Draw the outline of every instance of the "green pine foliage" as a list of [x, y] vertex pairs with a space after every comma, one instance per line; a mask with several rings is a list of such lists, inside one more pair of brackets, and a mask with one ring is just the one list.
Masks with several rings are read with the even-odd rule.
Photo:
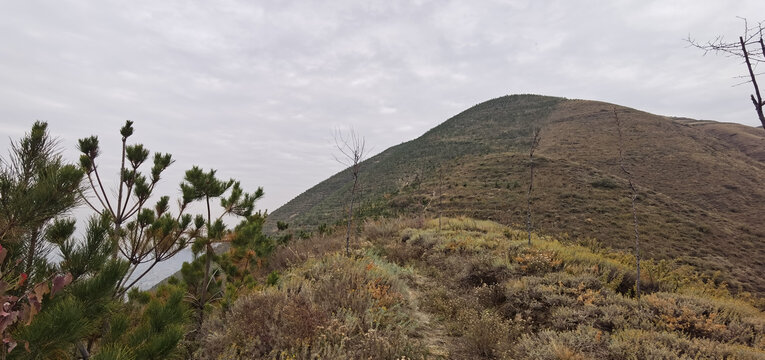
[[[201, 305], [199, 295], [199, 287], [205, 282], [206, 298], [207, 302], [214, 301], [220, 298], [223, 292], [224, 284], [222, 275], [217, 267], [211, 270], [211, 276], [205, 281], [205, 266], [208, 254], [203, 254], [190, 262], [183, 262], [180, 273], [181, 277], [189, 295], [193, 300], [195, 307], [199, 308]], [[213, 262], [218, 255], [212, 254]]]
[[48, 134], [46, 122], [35, 122], [30, 132], [17, 142], [12, 143], [9, 158], [0, 158], [0, 193], [2, 197], [0, 204], [0, 242], [7, 251], [8, 257], [21, 263], [6, 261], [0, 267], [4, 274], [12, 269], [29, 277], [31, 282], [43, 281], [51, 270], [44, 262], [50, 250], [50, 244], [44, 240], [45, 229], [57, 218], [65, 214], [79, 203], [79, 192], [83, 173], [74, 166], [63, 162], [57, 146], [57, 141]]
[[[262, 232], [266, 214], [254, 211], [255, 201], [264, 195], [261, 187], [252, 193], [245, 193], [238, 182], [217, 180], [215, 171], [204, 172], [196, 166], [188, 171], [181, 186], [182, 200], [177, 214], [171, 214], [169, 197], [163, 196], [151, 207], [147, 203], [162, 173], [173, 161], [169, 154], [155, 154], [152, 168], [142, 172], [142, 165], [150, 159], [149, 151], [140, 144], [126, 143], [135, 130], [129, 120], [120, 130], [122, 137], [122, 161], [116, 197], [106, 192], [97, 161], [101, 153], [99, 141], [95, 136], [80, 139], [78, 146], [81, 154], [79, 167], [64, 164], [44, 123], [36, 122], [30, 133], [12, 146], [11, 157], [0, 164], [0, 288], [4, 310], [0, 315], [2, 341], [1, 358], [22, 359], [60, 359], [72, 357], [98, 359], [182, 359], [186, 351], [179, 346], [189, 333], [189, 304], [197, 306], [200, 323], [206, 308], [213, 308], [213, 301], [222, 297], [224, 284], [232, 303], [240, 290], [256, 286], [252, 273], [262, 266], [262, 259], [274, 250], [274, 242]], [[193, 242], [192, 250], [203, 255], [183, 267], [184, 287], [168, 285], [152, 293], [130, 289], [158, 263], [171, 257]], [[61, 216], [82, 200], [96, 212], [89, 221], [81, 238], [75, 238], [75, 221]], [[195, 216], [185, 213], [190, 202], [205, 201], [207, 213]], [[225, 216], [239, 217], [242, 221], [231, 230], [223, 221]], [[213, 249], [215, 243], [231, 243], [230, 250], [219, 255]], [[212, 219], [210, 199], [219, 200], [221, 209]], [[61, 260], [56, 264], [47, 260], [50, 251], [56, 251]], [[80, 183], [86, 183], [92, 191], [90, 198], [81, 197], [85, 189]], [[149, 263], [148, 268], [137, 274], [138, 264]]]
[[90, 359], [95, 360], [136, 360], [135, 354], [127, 347], [123, 345], [107, 345], [97, 354]]
[[221, 267], [225, 271], [227, 281], [237, 288], [253, 285], [253, 280], [250, 275], [261, 263], [262, 259], [268, 256], [274, 250], [274, 243], [271, 238], [263, 233], [263, 226], [265, 221], [265, 217], [259, 213], [250, 216], [241, 222], [235, 227], [231, 244], [231, 249], [220, 257], [218, 261]]
[[[119, 197], [110, 203], [103, 189], [95, 160], [100, 154], [97, 136], [80, 140], [79, 147], [83, 154], [79, 167], [63, 163], [55, 142], [48, 134], [46, 123], [36, 122], [28, 135], [12, 145], [9, 159], [0, 159], [0, 303], [4, 304], [0, 317], [0, 333], [2, 340], [1, 359], [165, 359], [180, 358], [178, 346], [187, 331], [188, 319], [183, 290], [175, 288], [149, 296], [136, 296], [126, 303], [121, 295], [136, 282], [125, 284], [139, 263], [165, 260], [184, 248], [186, 243], [198, 233], [203, 222], [192, 223], [191, 215], [169, 216], [167, 197], [161, 197], [152, 210], [143, 207], [162, 173], [172, 161], [169, 155], [156, 154], [148, 179], [137, 170], [148, 158], [149, 152], [140, 145], [127, 145], [126, 141], [133, 131], [131, 121], [122, 128], [124, 160], [120, 178]], [[75, 238], [75, 221], [62, 216], [83, 200], [92, 206], [82, 195], [85, 189], [81, 184], [85, 178], [95, 191], [94, 178], [101, 187], [92, 200], [104, 204], [89, 221], [82, 239]], [[61, 260], [54, 264], [47, 255], [56, 252]]]
[[17, 341], [29, 343], [30, 351], [14, 351], [11, 358], [28, 359], [56, 359], [61, 358], [61, 354], [72, 352], [76, 343], [87, 339], [96, 339], [100, 336], [101, 328], [108, 319], [111, 311], [115, 306], [113, 294], [119, 280], [124, 274], [127, 269], [127, 264], [117, 260], [107, 262], [94, 275], [81, 278], [65, 288], [64, 292], [51, 297], [47, 297], [43, 302], [45, 306], [29, 325], [22, 328], [13, 335]]
[[104, 339], [105, 354], [99, 353], [98, 359], [129, 359], [142, 360], [165, 359], [181, 359], [182, 354], [178, 344], [183, 340], [189, 320], [187, 304], [184, 302], [185, 290], [177, 287], [164, 286], [152, 294], [145, 293], [132, 295], [141, 299], [132, 304], [127, 304], [124, 312], [114, 315], [110, 329]]
[[49, 235], [52, 238], [57, 238], [64, 234], [58, 233], [59, 227], [70, 233], [63, 239], [60, 238], [56, 241], [63, 259], [60, 266], [70, 272], [75, 280], [83, 276], [95, 274], [99, 272], [103, 266], [111, 256], [113, 247], [108, 235], [110, 223], [108, 217], [102, 216], [100, 217], [91, 217], [88, 223], [84, 241], [77, 240], [70, 237], [74, 230], [74, 222], [57, 222]]
[[[172, 257], [186, 247], [199, 234], [199, 227], [191, 227], [192, 216], [184, 213], [186, 209], [185, 204], [181, 205], [177, 215], [171, 215], [169, 209], [169, 197], [162, 196], [153, 208], [147, 204], [162, 174], [173, 162], [171, 154], [154, 153], [151, 169], [147, 171], [143, 165], [148, 161], [150, 152], [141, 144], [128, 144], [128, 138], [134, 134], [133, 122], [128, 120], [120, 130], [121, 145], [120, 174], [116, 194], [106, 193], [106, 179], [99, 174], [98, 160], [101, 150], [98, 137], [92, 136], [80, 139], [78, 143], [80, 154], [80, 168], [86, 175], [90, 197], [84, 197], [85, 201], [94, 212], [107, 220], [110, 240], [113, 244], [111, 256], [115, 258], [122, 257], [130, 264], [129, 270], [124, 274], [114, 295], [120, 297], [153, 269], [155, 265]], [[140, 273], [136, 273], [139, 265], [149, 263]]]
[[[239, 182], [232, 179], [224, 181], [217, 178], [215, 170], [203, 171], [200, 167], [195, 166], [186, 172], [181, 188], [183, 196], [183, 207], [195, 201], [204, 201], [206, 216], [197, 216], [195, 220], [197, 227], [205, 229], [197, 235], [191, 248], [195, 255], [203, 252], [202, 256], [196, 258], [193, 262], [184, 264], [181, 273], [189, 289], [197, 289], [190, 294], [197, 309], [197, 321], [201, 327], [205, 310], [212, 301], [224, 298], [223, 288], [231, 288], [233, 292], [240, 284], [250, 281], [246, 272], [255, 261], [258, 255], [269, 251], [271, 241], [261, 233], [265, 216], [259, 212], [253, 214], [255, 202], [264, 195], [263, 189], [259, 188], [253, 193], [244, 192]], [[234, 216], [244, 219], [233, 230], [228, 228], [222, 219], [227, 216]], [[231, 243], [232, 249], [229, 254], [218, 256], [214, 246], [221, 243]], [[213, 208], [210, 201], [219, 199], [221, 211], [216, 218], [212, 217]], [[223, 280], [227, 272], [230, 283], [224, 285]]]
[[71, 356], [75, 343], [86, 338], [96, 329], [98, 324], [93, 323], [89, 317], [85, 304], [74, 296], [66, 296], [50, 304], [46, 304], [43, 312], [36, 316], [30, 325], [23, 328], [13, 335], [19, 341], [24, 341], [30, 343], [28, 352], [24, 349], [17, 349], [8, 354], [8, 359], [59, 359]]

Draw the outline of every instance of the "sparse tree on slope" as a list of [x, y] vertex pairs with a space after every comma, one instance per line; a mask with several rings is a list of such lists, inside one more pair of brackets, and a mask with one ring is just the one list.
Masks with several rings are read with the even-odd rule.
[[705, 51], [705, 53], [710, 52], [721, 53], [743, 59], [748, 71], [748, 79], [745, 83], [752, 83], [754, 91], [750, 96], [761, 124], [765, 127], [765, 114], [763, 110], [765, 103], [761, 94], [757, 80], [757, 74], [755, 71], [757, 64], [761, 64], [765, 63], [765, 41], [762, 39], [765, 34], [764, 22], [760, 22], [755, 26], [750, 27], [744, 18], [744, 29], [743, 34], [739, 36], [738, 41], [730, 42], [724, 40], [722, 36], [718, 36], [715, 40], [704, 43], [697, 42], [689, 37], [687, 41], [692, 45]]
[[536, 149], [539, 143], [540, 139], [540, 129], [535, 127], [532, 131], [532, 135], [531, 142], [529, 150], [529, 165], [530, 177], [528, 190], [527, 195], [527, 219], [528, 245], [531, 245], [532, 215], [532, 195], [534, 176], [534, 161], [533, 156]]
[[618, 151], [620, 168], [627, 178], [630, 189], [631, 195], [630, 195], [634, 229], [635, 241], [636, 275], [636, 297], [640, 299], [640, 263], [641, 259], [640, 246], [640, 239], [638, 225], [638, 221], [636, 209], [636, 202], [638, 195], [638, 193], [632, 181], [632, 175], [625, 166], [623, 154], [623, 140], [621, 123], [615, 108], [613, 111], [618, 133]]
[[335, 140], [336, 145], [341, 155], [335, 157], [336, 161], [349, 168], [353, 179], [348, 207], [348, 214], [346, 238], [346, 256], [350, 256], [350, 240], [353, 218], [353, 207], [356, 193], [359, 187], [359, 176], [361, 168], [361, 164], [365, 158], [366, 154], [365, 143], [365, 139], [351, 130], [347, 137], [339, 132], [336, 133]]

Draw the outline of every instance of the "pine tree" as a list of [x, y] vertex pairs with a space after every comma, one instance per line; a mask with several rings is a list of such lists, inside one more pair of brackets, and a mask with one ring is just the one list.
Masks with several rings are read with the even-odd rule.
[[[221, 292], [217, 289], [220, 285], [212, 273], [212, 263], [216, 258], [214, 244], [234, 241], [239, 244], [251, 242], [250, 237], [257, 236], [263, 227], [257, 223], [261, 221], [258, 213], [253, 217], [254, 203], [263, 196], [263, 189], [259, 188], [253, 193], [245, 193], [239, 182], [232, 179], [224, 181], [217, 178], [215, 169], [205, 172], [200, 168], [195, 166], [186, 172], [184, 181], [181, 185], [184, 206], [195, 201], [204, 201], [206, 212], [206, 218], [197, 218], [197, 223], [203, 223], [204, 232], [197, 237], [192, 246], [192, 250], [196, 255], [204, 250], [204, 255], [191, 264], [185, 264], [182, 272], [187, 283], [196, 285], [196, 300], [198, 328], [204, 319], [204, 309], [211, 299], [220, 296]], [[245, 220], [233, 231], [228, 228], [222, 219], [229, 215], [240, 217]], [[212, 218], [212, 211], [211, 200], [220, 198], [221, 211], [217, 218]], [[203, 272], [200, 277], [199, 270]]]
[[152, 294], [133, 290], [130, 294], [133, 311], [126, 311], [114, 316], [110, 325], [109, 331], [104, 338], [102, 348], [92, 360], [120, 359], [143, 360], [181, 358], [181, 352], [176, 345], [184, 338], [186, 322], [188, 318], [186, 303], [183, 301], [185, 292], [181, 288], [165, 284]]
[[47, 261], [47, 252], [52, 248], [45, 235], [56, 219], [64, 215], [79, 203], [78, 192], [83, 173], [74, 166], [64, 163], [57, 148], [57, 141], [49, 136], [46, 122], [35, 122], [30, 132], [17, 142], [12, 143], [8, 160], [0, 157], [0, 303], [4, 304], [0, 318], [0, 334], [2, 338], [0, 349], [0, 359], [17, 345], [15, 333], [25, 328], [42, 309], [43, 298], [53, 290], [58, 291], [70, 281], [68, 276], [57, 272], [54, 266]]
[[[69, 358], [76, 353], [78, 358], [90, 359], [92, 353], [96, 358], [151, 359], [168, 358], [175, 350], [184, 333], [185, 317], [176, 315], [181, 305], [182, 295], [155, 299], [154, 303], [137, 307], [121, 300], [120, 293], [132, 264], [115, 256], [119, 246], [126, 243], [131, 231], [140, 232], [157, 254], [168, 254], [176, 243], [173, 232], [182, 232], [187, 238], [194, 235], [188, 230], [191, 217], [169, 218], [165, 212], [168, 200], [162, 198], [152, 211], [139, 210], [134, 219], [124, 224], [124, 231], [115, 231], [113, 210], [104, 209], [89, 220], [83, 239], [74, 239], [75, 221], [62, 217], [80, 200], [81, 182], [85, 174], [75, 166], [64, 164], [48, 133], [46, 124], [38, 122], [26, 136], [12, 145], [10, 160], [3, 159], [0, 168], [0, 303], [4, 304], [0, 317], [0, 334], [3, 338], [0, 359], [52, 359]], [[149, 324], [140, 323], [131, 330], [141, 342], [127, 342], [133, 349], [123, 357], [112, 357], [115, 353], [103, 337], [118, 325], [116, 314], [129, 314], [131, 318], [150, 319]], [[92, 137], [83, 148], [89, 151], [82, 164], [88, 175], [92, 176], [96, 170], [94, 160], [98, 153], [97, 138]], [[122, 172], [126, 190], [142, 182], [133, 161], [136, 155], [128, 155], [132, 170]], [[54, 249], [59, 253], [61, 260], [58, 264], [50, 263], [45, 252]], [[143, 198], [147, 192], [139, 190], [136, 196]], [[159, 172], [152, 170], [152, 184]], [[162, 156], [161, 165], [169, 161], [169, 157]]]
[[79, 203], [78, 191], [84, 174], [74, 166], [64, 163], [57, 148], [57, 141], [48, 134], [46, 122], [35, 122], [30, 133], [26, 134], [19, 142], [11, 144], [10, 159], [0, 159], [0, 242], [7, 249], [9, 258], [23, 261], [17, 265], [13, 262], [5, 262], [0, 271], [7, 272], [12, 264], [18, 270], [28, 276], [30, 283], [46, 278], [50, 269], [46, 269], [44, 260], [51, 247], [43, 237], [46, 227], [56, 218], [64, 215]]
[[[120, 176], [116, 198], [110, 197], [105, 190], [106, 179], [101, 176], [97, 160], [101, 152], [98, 137], [92, 136], [78, 140], [78, 148], [81, 153], [80, 164], [86, 175], [88, 185], [96, 200], [85, 198], [86, 203], [98, 214], [107, 217], [111, 223], [110, 236], [114, 244], [112, 258], [121, 256], [130, 263], [129, 269], [120, 281], [120, 285], [115, 291], [115, 296], [120, 297], [153, 269], [158, 263], [168, 260], [186, 247], [188, 243], [198, 236], [201, 229], [201, 222], [192, 223], [192, 216], [185, 213], [187, 203], [182, 203], [177, 215], [170, 214], [169, 197], [162, 196], [153, 207], [146, 206], [162, 174], [173, 162], [171, 154], [154, 153], [153, 164], [147, 176], [141, 172], [142, 165], [149, 159], [149, 151], [141, 144], [128, 145], [127, 139], [134, 134], [133, 122], [128, 120], [120, 130], [121, 145]], [[148, 263], [142, 272], [135, 274], [139, 266]]]

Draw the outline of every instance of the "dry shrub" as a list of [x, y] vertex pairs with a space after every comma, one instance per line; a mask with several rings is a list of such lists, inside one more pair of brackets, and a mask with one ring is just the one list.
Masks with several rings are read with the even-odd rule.
[[560, 269], [563, 263], [563, 261], [559, 258], [555, 252], [548, 250], [542, 250], [534, 248], [527, 248], [522, 253], [512, 259], [519, 265], [518, 268], [522, 273], [529, 275], [542, 274]]
[[397, 264], [405, 265], [411, 262], [411, 261], [422, 260], [428, 249], [426, 247], [416, 244], [410, 242], [410, 243], [395, 244], [395, 245], [385, 247], [382, 252], [386, 259]]
[[473, 290], [473, 295], [476, 300], [481, 306], [486, 307], [496, 307], [500, 306], [505, 303], [507, 299], [503, 288], [499, 284], [495, 284], [491, 285], [483, 284]]
[[495, 264], [494, 259], [488, 256], [480, 256], [475, 258], [470, 259], [463, 269], [459, 277], [460, 279], [460, 283], [469, 287], [476, 287], [484, 285], [493, 285], [501, 282], [508, 278], [510, 273], [506, 266]]
[[584, 326], [572, 331], [558, 332], [546, 330], [533, 334], [524, 334], [513, 348], [513, 359], [555, 360], [564, 359], [609, 359], [609, 335], [600, 330]]
[[239, 298], [223, 316], [211, 316], [205, 326], [202, 344], [197, 359], [239, 359], [262, 358], [285, 359], [314, 359], [318, 358], [339, 359], [386, 359], [404, 355], [421, 359], [424, 349], [420, 342], [409, 338], [408, 333], [417, 325], [411, 323], [405, 296], [406, 288], [402, 279], [408, 276], [405, 270], [374, 257], [350, 258], [337, 254], [309, 261], [285, 274], [278, 288], [270, 288]]
[[401, 358], [406, 359], [426, 359], [427, 350], [419, 343], [411, 340], [405, 333], [399, 332], [393, 332], [379, 331], [372, 329], [361, 336], [352, 340], [346, 345], [347, 349], [346, 355], [346, 359], [397, 359]]
[[[557, 273], [548, 273], [544, 277], [528, 276], [518, 279], [512, 279], [501, 284], [501, 288], [505, 301], [498, 307], [506, 317], [511, 318], [518, 316], [528, 320], [531, 326], [535, 328], [542, 328], [548, 325], [560, 330], [565, 329], [571, 329], [583, 323], [591, 323], [602, 314], [594, 308], [609, 304], [609, 293], [596, 278], [590, 275], [573, 275], [559, 272]], [[583, 307], [592, 307], [586, 311]], [[555, 311], [562, 312], [557, 315]]]
[[721, 343], [703, 339], [689, 339], [674, 333], [645, 331], [641, 330], [626, 330], [612, 335], [612, 342], [609, 347], [610, 355], [607, 359], [698, 359], [702, 360], [725, 359], [753, 360], [765, 358], [764, 352], [749, 348]]
[[394, 238], [399, 234], [400, 230], [404, 228], [403, 219], [393, 219], [385, 218], [387, 219], [372, 220], [368, 219], [364, 222], [363, 233], [369, 241], [376, 242], [381, 240]]
[[436, 233], [426, 230], [420, 230], [412, 228], [406, 228], [394, 236], [390, 236], [373, 240], [379, 251], [386, 259], [394, 263], [403, 265], [416, 261], [424, 260], [427, 253], [434, 247], [437, 242]]
[[267, 291], [244, 296], [237, 300], [231, 309], [220, 317], [211, 316], [205, 327], [198, 359], [217, 359], [219, 354], [227, 354], [225, 358], [255, 358], [262, 357], [277, 349], [299, 348], [309, 343], [319, 329], [328, 323], [328, 315], [313, 304], [306, 297], [299, 294], [290, 296], [277, 291]]
[[516, 337], [521, 334], [521, 328], [511, 321], [504, 318], [498, 313], [492, 310], [474, 310], [464, 312], [460, 317], [459, 322], [464, 325], [463, 338], [467, 347], [472, 353], [485, 357], [494, 357], [502, 354], [508, 351]]
[[274, 271], [282, 271], [291, 267], [302, 264], [308, 260], [326, 255], [340, 250], [344, 248], [344, 239], [335, 233], [335, 235], [326, 237], [320, 237], [316, 236], [308, 239], [299, 239], [288, 244], [277, 248], [268, 258], [265, 266], [261, 270], [261, 275], [267, 275]]
[[666, 331], [678, 331], [693, 337], [710, 339], [723, 342], [732, 342], [750, 346], [762, 346], [763, 336], [765, 332], [765, 320], [750, 315], [753, 309], [731, 307], [721, 301], [705, 299], [682, 295], [665, 293], [655, 293], [642, 298], [644, 305], [651, 311], [654, 320], [658, 327]]
[[398, 309], [404, 305], [404, 295], [406, 288], [401, 277], [406, 277], [405, 271], [393, 265], [376, 258], [370, 257], [350, 259], [340, 255], [333, 255], [311, 263], [295, 272], [292, 277], [297, 279], [297, 283], [304, 287], [310, 287], [313, 301], [321, 308], [330, 313], [336, 312], [340, 309], [345, 309], [360, 320], [359, 326], [365, 331], [373, 327], [394, 327], [406, 322], [406, 315]]
[[408, 218], [400, 217], [398, 218], [368, 219], [364, 222], [363, 227], [362, 235], [372, 242], [377, 243], [393, 241], [402, 233], [414, 231], [425, 228], [426, 220], [422, 217], [414, 217]]
[[512, 318], [519, 317], [527, 320], [532, 328], [537, 328], [541, 325], [547, 323], [550, 315], [549, 310], [550, 306], [546, 295], [538, 285], [541, 281], [541, 278], [527, 277], [516, 280], [511, 280], [502, 284], [506, 300], [504, 304], [500, 306], [500, 310], [506, 318]]

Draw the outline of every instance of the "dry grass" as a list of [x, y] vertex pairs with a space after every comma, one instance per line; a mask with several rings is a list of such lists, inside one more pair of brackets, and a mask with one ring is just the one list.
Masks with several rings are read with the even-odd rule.
[[[441, 318], [453, 337], [450, 347], [452, 356], [464, 358], [561, 359], [605, 358], [612, 359], [649, 357], [658, 354], [674, 360], [682, 350], [703, 358], [717, 358], [731, 354], [744, 358], [765, 357], [765, 315], [751, 303], [733, 298], [724, 284], [716, 283], [688, 266], [674, 263], [646, 261], [643, 271], [647, 295], [639, 300], [634, 298], [634, 258], [630, 254], [607, 250], [595, 246], [565, 244], [548, 237], [533, 236], [531, 248], [526, 245], [523, 232], [492, 222], [458, 218], [443, 220], [442, 232], [438, 232], [433, 221], [426, 222], [423, 227], [404, 229], [398, 235], [391, 232], [386, 236], [377, 236], [373, 242], [383, 257], [431, 277], [423, 308]], [[654, 339], [662, 344], [654, 349], [648, 342], [629, 341], [624, 335], [636, 331], [645, 339]], [[504, 329], [501, 333], [486, 329]]]
[[268, 268], [282, 272], [278, 285], [258, 288], [240, 296], [233, 306], [207, 322], [198, 359], [438, 359], [552, 359], [729, 358], [752, 359], [765, 358], [765, 315], [752, 304], [760, 298], [734, 298], [723, 285], [681, 263], [645, 261], [642, 277], [647, 280], [643, 298], [634, 298], [634, 258], [631, 254], [604, 249], [587, 240], [580, 245], [533, 233], [531, 246], [526, 245], [525, 232], [490, 221], [467, 218], [443, 218], [439, 232], [437, 221], [418, 217], [365, 221], [352, 257], [343, 256], [341, 236], [316, 237], [291, 245], [291, 252], [276, 251]]
[[[408, 270], [386, 262], [371, 254], [348, 258], [336, 251], [328, 254], [313, 253], [302, 263], [295, 261], [282, 277], [277, 287], [268, 287], [240, 296], [231, 308], [209, 318], [205, 325], [202, 345], [196, 359], [363, 359], [370, 358], [390, 359], [397, 357], [422, 358], [424, 352], [422, 343], [409, 337], [417, 324], [412, 322], [407, 284]], [[306, 253], [318, 251], [318, 247], [303, 248]]]

